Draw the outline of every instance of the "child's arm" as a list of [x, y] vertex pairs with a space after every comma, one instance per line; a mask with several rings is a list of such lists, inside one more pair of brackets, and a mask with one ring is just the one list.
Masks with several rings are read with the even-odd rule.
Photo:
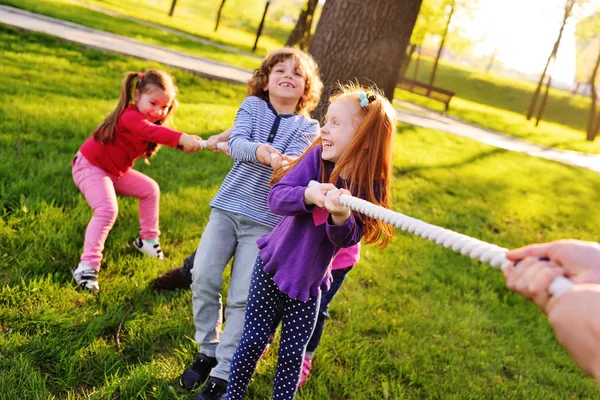
[[267, 144], [252, 141], [251, 137], [254, 120], [252, 103], [261, 101], [254, 97], [247, 97], [242, 103], [237, 113], [231, 135], [228, 142], [230, 155], [235, 161], [261, 163], [269, 166], [271, 161], [270, 153], [280, 153], [275, 149]]
[[285, 175], [283, 179], [272, 187], [268, 199], [269, 208], [275, 213], [281, 215], [299, 215], [312, 212], [315, 202], [310, 200], [305, 203], [305, 192], [312, 193], [313, 188], [309, 190], [307, 187], [309, 182], [317, 178], [319, 174], [320, 156], [320, 148], [315, 147], [289, 172]]
[[[230, 127], [219, 134], [209, 137], [206, 141], [206, 147], [216, 152], [223, 152], [229, 156], [229, 150], [227, 144], [232, 132], [233, 128], [234, 127]], [[223, 147], [218, 147], [219, 143], [223, 143]]]
[[287, 156], [291, 158], [296, 158], [302, 155], [307, 148], [312, 144], [314, 140], [318, 137], [320, 128], [318, 121], [314, 120], [309, 120], [304, 130], [299, 133], [285, 150], [283, 156]]
[[181, 146], [185, 152], [195, 151], [200, 149], [199, 141], [201, 137], [189, 135], [163, 126], [154, 124], [145, 118], [140, 112], [126, 110], [122, 115], [119, 122], [128, 130], [148, 141], [175, 148]]

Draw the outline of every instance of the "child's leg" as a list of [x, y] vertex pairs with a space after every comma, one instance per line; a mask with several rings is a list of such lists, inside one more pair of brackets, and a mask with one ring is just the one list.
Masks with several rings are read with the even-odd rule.
[[316, 325], [306, 349], [306, 356], [310, 359], [318, 347], [323, 332], [325, 321], [329, 316], [328, 309], [331, 302], [343, 283], [348, 273], [352, 269], [353, 265], [347, 268], [334, 270], [332, 272], [333, 280], [329, 289], [327, 292], [322, 293], [317, 319]]
[[139, 198], [139, 207], [140, 235], [141, 239], [148, 240], [156, 239], [160, 235], [159, 226], [159, 208], [160, 190], [158, 184], [151, 178], [133, 169], [129, 169], [120, 179], [115, 182], [115, 190], [120, 195]]
[[78, 154], [73, 164], [72, 173], [76, 186], [79, 188], [94, 213], [86, 229], [84, 248], [80, 261], [90, 267], [98, 271], [100, 267], [104, 245], [108, 234], [113, 226], [118, 214], [118, 207], [114, 185], [110, 175], [101, 169], [93, 165], [84, 157], [80, 154]]
[[281, 303], [285, 301], [284, 294], [280, 291], [268, 274], [263, 271], [264, 263], [261, 259], [257, 257], [252, 276], [249, 292], [243, 331], [240, 343], [235, 352], [232, 360], [227, 391], [227, 400], [244, 399], [248, 384], [256, 367], [259, 358], [268, 341], [268, 337], [281, 309]]
[[297, 389], [305, 350], [315, 325], [317, 310], [319, 304], [320, 296], [310, 298], [307, 302], [286, 298], [283, 311], [281, 336], [278, 357], [278, 361], [274, 385], [273, 399], [293, 399]]
[[227, 304], [225, 310], [225, 318], [227, 322], [224, 327], [221, 340], [216, 349], [216, 357], [219, 363], [211, 372], [210, 376], [228, 380], [231, 361], [234, 353], [239, 344], [244, 326], [244, 320], [249, 290], [255, 264], [258, 254], [258, 248], [256, 241], [261, 237], [271, 231], [270, 227], [255, 222], [241, 215], [234, 215], [237, 220], [236, 231], [237, 243], [231, 271], [231, 276], [228, 291]]

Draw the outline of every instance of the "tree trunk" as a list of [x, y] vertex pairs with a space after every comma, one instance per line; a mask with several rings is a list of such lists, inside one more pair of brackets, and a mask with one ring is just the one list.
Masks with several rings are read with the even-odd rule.
[[486, 74], [490, 72], [493, 65], [497, 56], [498, 48], [496, 47], [493, 52], [486, 67], [486, 71], [485, 69]]
[[257, 44], [259, 39], [261, 35], [264, 24], [265, 18], [267, 14], [269, 6], [270, 6], [271, 0], [267, 0], [266, 2], [264, 11], [258, 28], [255, 41], [253, 46], [252, 51], [255, 52], [257, 48]]
[[298, 44], [303, 51], [307, 46], [310, 38], [310, 33], [312, 26], [313, 17], [319, 0], [307, 0], [306, 6], [301, 12], [295, 27], [289, 36], [285, 45], [287, 47], [292, 47]]
[[566, 0], [565, 11], [562, 24], [559, 33], [558, 37], [555, 43], [551, 54], [548, 59], [539, 81], [531, 101], [528, 108], [526, 116], [527, 120], [530, 120], [533, 114], [542, 85], [545, 78], [548, 67], [552, 59], [555, 58], [561, 41], [565, 25], [567, 21], [570, 16], [576, 0]]
[[412, 57], [416, 49], [417, 44], [410, 44], [407, 50], [407, 52], [402, 64], [401, 70], [399, 79], [405, 76], [408, 69], [412, 60]]
[[364, 0], [326, 0], [309, 51], [317, 62], [321, 71], [324, 87], [321, 102], [312, 115], [320, 121], [327, 106], [327, 101], [331, 94], [336, 91], [338, 83], [358, 82], [366, 86], [377, 85], [391, 102], [393, 98], [398, 76], [421, 4], [422, 0], [378, 0], [365, 5]]
[[413, 73], [413, 80], [418, 80], [418, 73], [420, 65], [421, 57], [422, 44], [419, 44], [418, 47], [417, 53], [417, 57], [414, 70]]
[[588, 123], [587, 128], [587, 134], [586, 139], [589, 141], [593, 141], [595, 138], [597, 133], [598, 127], [595, 120], [597, 115], [597, 98], [598, 100], [597, 92], [595, 86], [596, 78], [600, 63], [600, 50], [594, 67], [589, 80], [589, 83], [591, 87], [591, 99], [590, 114]]
[[429, 85], [432, 86], [434, 85], [435, 77], [437, 72], [437, 68], [440, 57], [446, 40], [449, 28], [451, 21], [455, 8], [455, 1], [453, 0], [451, 4], [451, 8], [450, 12], [444, 32], [442, 38], [431, 73]]
[[215, 25], [214, 31], [216, 32], [218, 29], [219, 24], [220, 22], [222, 10], [226, 1], [227, 0], [222, 0], [219, 8], [217, 13]]
[[551, 86], [552, 76], [552, 72], [548, 73], [548, 78], [544, 95], [540, 108], [537, 115], [535, 126], [539, 126], [539, 124], [543, 116], [547, 103], [549, 92], [549, 90]]
[[174, 11], [177, 1], [178, 0], [172, 0], [172, 2], [168, 16], [171, 17], [173, 16]]

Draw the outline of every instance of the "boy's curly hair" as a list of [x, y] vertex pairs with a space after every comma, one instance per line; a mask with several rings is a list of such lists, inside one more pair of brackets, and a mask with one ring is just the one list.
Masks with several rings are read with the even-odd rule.
[[323, 85], [321, 81], [317, 64], [311, 56], [301, 50], [286, 47], [268, 54], [257, 69], [253, 71], [253, 75], [249, 82], [248, 95], [258, 97], [266, 101], [270, 100], [268, 91], [263, 90], [267, 87], [269, 74], [275, 65], [286, 60], [291, 58], [296, 62], [296, 66], [300, 69], [305, 77], [305, 90], [296, 107], [296, 112], [300, 114], [307, 115], [316, 108], [319, 102]]

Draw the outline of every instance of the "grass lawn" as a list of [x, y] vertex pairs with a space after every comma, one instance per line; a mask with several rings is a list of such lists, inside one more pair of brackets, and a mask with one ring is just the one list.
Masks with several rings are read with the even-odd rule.
[[[563, 90], [551, 89], [545, 114], [538, 128], [534, 127], [534, 120], [526, 121], [524, 114], [537, 84], [525, 80], [501, 76], [441, 62], [436, 77], [435, 86], [451, 90], [457, 93], [450, 103], [449, 114], [475, 124], [542, 145], [564, 149], [593, 153], [600, 153], [600, 139], [590, 143], [585, 140], [585, 133], [589, 109], [589, 98], [579, 95], [575, 95]], [[444, 110], [444, 104], [402, 90], [396, 89], [395, 98], [403, 99], [436, 110]], [[429, 58], [422, 58], [418, 72], [417, 79], [428, 83], [433, 60]], [[413, 60], [407, 74], [408, 78], [413, 78], [415, 63]]]
[[[208, 203], [232, 162], [223, 155], [204, 151], [189, 156], [165, 147], [149, 165], [139, 162], [136, 167], [155, 178], [162, 188], [161, 213], [162, 244], [169, 260], [163, 263], [142, 257], [129, 245], [138, 232], [137, 205], [132, 199], [120, 198], [120, 214], [107, 242], [103, 267], [100, 275], [101, 293], [98, 297], [74, 289], [70, 270], [77, 262], [91, 211], [71, 180], [70, 160], [92, 129], [115, 105], [122, 73], [159, 65], [90, 49], [37, 34], [26, 33], [0, 26], [0, 80], [1, 90], [0, 131], [0, 389], [3, 399], [193, 399], [195, 395], [181, 391], [176, 384], [178, 375], [196, 352], [189, 292], [157, 293], [148, 287], [155, 276], [179, 264], [195, 248], [208, 218]], [[595, 382], [584, 376], [555, 341], [551, 329], [536, 308], [505, 288], [500, 272], [400, 231], [385, 250], [365, 245], [361, 259], [332, 305], [331, 316], [314, 362], [313, 374], [297, 399], [553, 399], [598, 397]], [[400, 125], [395, 146], [394, 208], [407, 214], [506, 247], [566, 236], [594, 240], [600, 236], [600, 214], [588, 210], [600, 196], [599, 176], [588, 171], [493, 148], [450, 135]], [[207, 136], [230, 125], [246, 88], [207, 80], [171, 69], [179, 85], [181, 105], [175, 120], [179, 129]], [[248, 399], [269, 398], [277, 358], [273, 349], [261, 363], [249, 390]], [[117, 352], [114, 335], [130, 303], [132, 307], [120, 333], [122, 355]]]

